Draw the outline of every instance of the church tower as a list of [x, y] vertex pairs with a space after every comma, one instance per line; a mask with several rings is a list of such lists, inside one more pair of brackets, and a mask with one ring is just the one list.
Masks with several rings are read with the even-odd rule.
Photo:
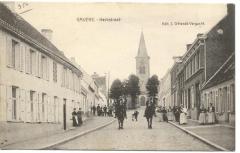
[[147, 94], [146, 85], [148, 80], [150, 76], [150, 66], [149, 62], [150, 58], [147, 53], [146, 45], [145, 43], [144, 36], [143, 32], [141, 32], [140, 41], [137, 56], [135, 57], [136, 61], [136, 74], [139, 78], [140, 90], [141, 93], [139, 97], [140, 105], [143, 106], [145, 105], [147, 98]]

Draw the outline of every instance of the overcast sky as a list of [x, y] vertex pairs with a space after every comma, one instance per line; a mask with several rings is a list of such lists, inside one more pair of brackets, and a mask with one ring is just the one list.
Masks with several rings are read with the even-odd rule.
[[[220, 20], [226, 15], [226, 6], [222, 4], [192, 4], [128, 4], [102, 3], [94, 4], [88, 3], [83, 4], [79, 3], [32, 3], [24, 9], [33, 9], [21, 15], [38, 30], [45, 28], [49, 28], [53, 30], [53, 41], [56, 46], [65, 53], [66, 57], [75, 57], [77, 62], [90, 74], [96, 72], [103, 76], [105, 72], [110, 71], [111, 77], [111, 81], [117, 78], [123, 79], [128, 77], [129, 74], [135, 74], [135, 57], [137, 53], [140, 38], [141, 30], [143, 30], [146, 43], [147, 51], [150, 57], [150, 75], [157, 74], [161, 79], [173, 63], [173, 56], [183, 55], [186, 50], [186, 44], [193, 42], [196, 37], [197, 33], [205, 33]], [[191, 22], [204, 23], [204, 25], [195, 26], [191, 25], [163, 25], [162, 22]], [[100, 17], [117, 18], [121, 18], [120, 22], [101, 22], [96, 20]], [[95, 22], [78, 22], [76, 18], [84, 18], [89, 17], [95, 18]]]

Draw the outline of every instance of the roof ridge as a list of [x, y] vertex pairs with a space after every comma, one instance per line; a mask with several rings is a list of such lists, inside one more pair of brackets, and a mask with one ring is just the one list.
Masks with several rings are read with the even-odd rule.
[[234, 51], [222, 65], [211, 77], [212, 78], [208, 78], [210, 79], [202, 86], [202, 90], [216, 75], [220, 72], [220, 71], [227, 63], [232, 57], [234, 55]]

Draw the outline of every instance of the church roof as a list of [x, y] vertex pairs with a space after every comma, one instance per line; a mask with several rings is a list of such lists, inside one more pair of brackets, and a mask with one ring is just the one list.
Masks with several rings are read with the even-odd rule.
[[139, 45], [137, 57], [149, 57], [147, 53], [146, 44], [145, 45], [144, 35], [142, 31], [141, 33], [140, 41]]

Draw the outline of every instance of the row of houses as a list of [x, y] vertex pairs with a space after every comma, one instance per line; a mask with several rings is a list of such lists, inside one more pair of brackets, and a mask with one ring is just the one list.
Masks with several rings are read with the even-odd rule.
[[40, 32], [36, 29], [19, 15], [12, 10], [8, 6], [3, 3], [0, 3], [0, 123], [6, 122], [9, 123], [13, 122], [32, 123], [55, 123], [62, 124], [64, 128], [71, 127], [72, 112], [74, 108], [82, 108], [83, 113], [89, 113], [91, 105], [96, 105], [99, 103], [104, 103], [104, 94], [100, 94], [99, 88], [94, 79], [89, 75], [77, 64], [73, 58], [69, 59], [51, 42], [52, 30], [48, 29], [44, 29]]
[[[188, 109], [188, 115], [191, 119], [198, 120], [200, 106], [203, 104], [205, 108], [209, 107], [211, 102], [216, 109], [216, 117], [219, 122], [235, 122], [235, 45], [235, 12], [234, 5], [228, 3], [227, 8], [227, 15], [223, 17], [220, 21], [205, 34], [197, 34], [197, 36], [193, 43], [187, 45], [185, 55], [174, 57], [174, 64], [163, 78], [160, 84], [161, 84], [159, 96], [159, 105], [172, 106], [180, 106], [181, 104]], [[170, 99], [167, 104], [165, 99]]]

